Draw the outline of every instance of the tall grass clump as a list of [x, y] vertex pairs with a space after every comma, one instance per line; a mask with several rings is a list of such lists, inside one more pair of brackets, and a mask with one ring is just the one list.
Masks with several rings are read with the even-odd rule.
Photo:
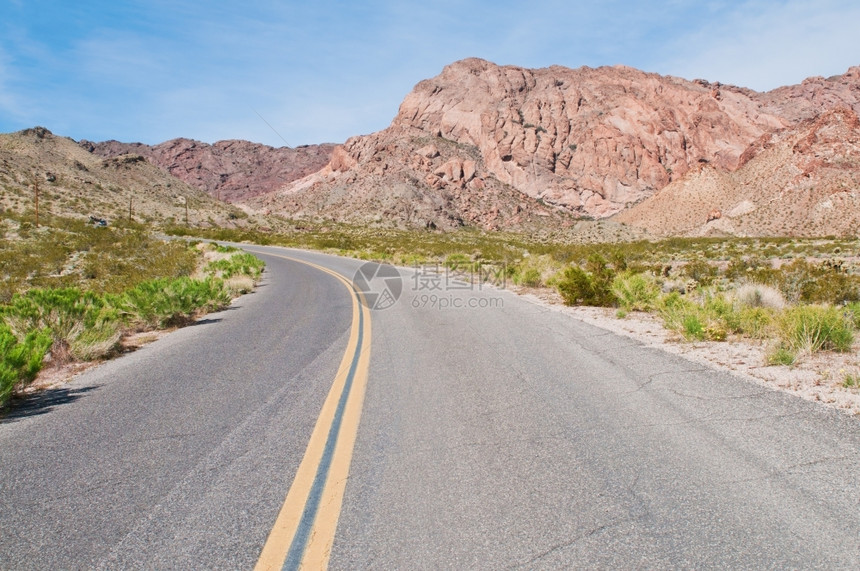
[[161, 328], [180, 325], [192, 319], [195, 314], [216, 310], [226, 306], [231, 298], [222, 280], [215, 278], [196, 280], [186, 277], [172, 279], [166, 278], [146, 281], [125, 292], [120, 298], [119, 306], [127, 323], [138, 329]]
[[651, 311], [656, 307], [661, 293], [655, 278], [648, 274], [626, 272], [615, 277], [612, 283], [611, 290], [617, 300], [620, 307], [626, 311]]
[[658, 308], [658, 312], [663, 319], [666, 328], [680, 333], [686, 340], [691, 341], [711, 340], [716, 341], [726, 341], [728, 332], [734, 330], [735, 316], [731, 306], [722, 295], [715, 295], [706, 291], [701, 301], [682, 296], [677, 292], [672, 292], [661, 299]]
[[793, 364], [800, 356], [828, 350], [843, 352], [850, 352], [854, 339], [854, 328], [850, 318], [845, 316], [840, 309], [832, 306], [802, 305], [785, 309], [776, 319], [777, 343], [769, 357], [770, 362], [780, 364]]
[[112, 297], [83, 291], [77, 288], [60, 288], [56, 289], [32, 289], [24, 293], [14, 295], [10, 302], [0, 309], [0, 315], [5, 323], [19, 339], [24, 339], [31, 331], [49, 331], [52, 339], [52, 352], [61, 359], [89, 360], [107, 355], [114, 349], [121, 335], [118, 311]]
[[517, 285], [528, 287], [541, 287], [552, 284], [557, 276], [562, 270], [563, 265], [547, 254], [540, 255], [528, 256], [513, 267], [512, 277], [512, 281]]
[[46, 330], [32, 331], [27, 334], [20, 340], [5, 323], [0, 323], [0, 407], [4, 404], [17, 384], [29, 384], [36, 376], [42, 367], [43, 360], [52, 343], [50, 332]]
[[[204, 271], [209, 275], [226, 280], [238, 276], [246, 276], [256, 281], [261, 275], [265, 264], [258, 258], [250, 253], [238, 252], [234, 252], [229, 257], [213, 261], [208, 264]], [[221, 250], [215, 250], [221, 253], [225, 253]]]
[[752, 283], [748, 283], [740, 286], [734, 291], [734, 299], [739, 306], [753, 308], [766, 308], [779, 310], [785, 307], [786, 303], [783, 294], [777, 289], [768, 285]]

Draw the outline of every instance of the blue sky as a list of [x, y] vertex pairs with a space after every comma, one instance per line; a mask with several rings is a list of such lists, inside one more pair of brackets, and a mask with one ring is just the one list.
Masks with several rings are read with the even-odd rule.
[[623, 64], [658, 73], [730, 83], [764, 91], [814, 75], [832, 76], [860, 63], [860, 3], [855, 0], [754, 0], [733, 2], [700, 0], [512, 1], [389, 0], [300, 2], [267, 0], [191, 2], [182, 0], [75, 1], [0, 0], [0, 133], [40, 125], [76, 139], [158, 142], [181, 136], [212, 142], [235, 137], [277, 146], [342, 141], [351, 136], [387, 128], [404, 96], [421, 80], [437, 75], [447, 63], [474, 55], [498, 63], [531, 67]]

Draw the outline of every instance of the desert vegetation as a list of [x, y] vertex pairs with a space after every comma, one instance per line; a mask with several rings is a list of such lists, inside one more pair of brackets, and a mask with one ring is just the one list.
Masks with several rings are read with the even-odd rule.
[[[857, 328], [860, 308], [860, 273], [855, 263], [838, 257], [846, 249], [856, 248], [856, 244], [836, 244], [835, 240], [746, 242], [734, 240], [725, 243], [714, 242], [712, 251], [726, 250], [734, 252], [733, 259], [705, 258], [700, 250], [695, 250], [688, 260], [658, 265], [638, 262], [628, 266], [623, 255], [611, 263], [599, 254], [592, 254], [584, 263], [569, 265], [554, 282], [566, 304], [617, 307], [619, 318], [631, 311], [646, 311], [658, 314], [667, 328], [689, 341], [705, 340], [724, 341], [735, 336], [769, 341], [768, 361], [772, 364], [791, 365], [804, 356], [820, 351], [850, 352]], [[772, 257], [758, 257], [738, 252], [739, 247], [766, 252]]]
[[54, 217], [44, 221], [38, 229], [28, 217], [6, 214], [0, 220], [5, 239], [0, 244], [0, 273], [4, 278], [0, 293], [0, 406], [17, 389], [21, 389], [34, 380], [46, 361], [57, 364], [75, 361], [89, 361], [108, 357], [120, 351], [122, 337], [130, 333], [182, 325], [203, 313], [225, 307], [236, 294], [249, 291], [260, 276], [264, 264], [259, 259], [233, 248], [179, 241], [162, 241], [135, 224], [104, 228], [91, 226], [81, 221]]
[[769, 363], [790, 365], [810, 354], [821, 351], [850, 351], [860, 320], [860, 241], [852, 238], [673, 238], [657, 241], [583, 243], [564, 242], [552, 237], [537, 239], [520, 234], [490, 233], [468, 230], [447, 233], [386, 229], [372, 230], [340, 224], [314, 227], [309, 224], [288, 234], [264, 234], [233, 230], [191, 230], [176, 227], [170, 233], [181, 234], [192, 232], [211, 238], [299, 247], [400, 265], [433, 264], [464, 272], [483, 266], [503, 267], [507, 283], [528, 288], [553, 287], [566, 304], [616, 308], [619, 319], [631, 312], [642, 311], [658, 315], [666, 326], [685, 341], [747, 339], [767, 342]]

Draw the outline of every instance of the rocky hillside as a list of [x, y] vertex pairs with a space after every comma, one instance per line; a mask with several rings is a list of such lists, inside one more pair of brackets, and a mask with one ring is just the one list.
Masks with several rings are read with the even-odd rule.
[[329, 162], [334, 144], [310, 145], [293, 148], [283, 147], [277, 148], [241, 140], [219, 141], [212, 145], [188, 139], [178, 138], [153, 146], [140, 143], [121, 143], [113, 140], [98, 143], [82, 140], [79, 144], [86, 150], [103, 157], [113, 157], [130, 153], [143, 156], [153, 164], [181, 180], [205, 191], [212, 196], [224, 201], [241, 203], [255, 196], [273, 191], [283, 185], [317, 171]]
[[655, 235], [819, 236], [857, 234], [860, 223], [860, 119], [855, 111], [847, 107], [842, 107], [803, 121], [799, 126], [764, 135], [752, 144], [741, 157], [742, 166], [733, 172], [704, 165], [684, 178], [667, 186], [648, 199], [616, 217], [617, 221], [644, 229]]
[[35, 189], [38, 185], [40, 210], [43, 217], [50, 214], [83, 217], [93, 216], [110, 220], [128, 217], [130, 205], [135, 221], [184, 223], [187, 200], [189, 222], [196, 225], [242, 225], [248, 223], [248, 217], [243, 211], [215, 200], [206, 193], [171, 176], [136, 154], [127, 154], [106, 158], [89, 153], [71, 139], [54, 135], [45, 128], [38, 127], [0, 136], [0, 208], [21, 213], [33, 210], [35, 205]]
[[387, 220], [403, 224], [448, 227], [463, 224], [493, 228], [522, 227], [525, 222], [545, 220], [552, 211], [583, 217], [606, 218], [649, 198], [669, 184], [710, 169], [717, 173], [731, 173], [742, 165], [749, 146], [762, 137], [797, 126], [799, 122], [839, 107], [856, 108], [860, 103], [860, 67], [832, 79], [816, 78], [764, 94], [733, 86], [661, 76], [621, 66], [571, 69], [556, 66], [537, 70], [497, 65], [478, 59], [467, 59], [447, 66], [438, 77], [420, 82], [403, 102], [390, 127], [372, 135], [351, 138], [333, 154], [331, 163], [323, 170], [290, 184], [254, 204], [291, 216], [319, 216], [360, 221]]

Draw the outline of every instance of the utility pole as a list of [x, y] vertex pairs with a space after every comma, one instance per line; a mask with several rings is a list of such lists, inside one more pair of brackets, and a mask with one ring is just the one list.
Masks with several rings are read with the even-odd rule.
[[35, 227], [38, 228], [39, 226], [39, 192], [38, 181], [34, 179], [35, 203]]
[[129, 210], [128, 219], [130, 223], [132, 219], [133, 209], [132, 211], [133, 198], [131, 195], [129, 198]]
[[185, 223], [187, 227], [189, 225], [188, 218], [188, 198], [186, 194], [185, 199]]

